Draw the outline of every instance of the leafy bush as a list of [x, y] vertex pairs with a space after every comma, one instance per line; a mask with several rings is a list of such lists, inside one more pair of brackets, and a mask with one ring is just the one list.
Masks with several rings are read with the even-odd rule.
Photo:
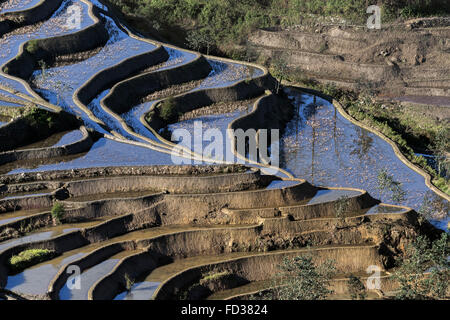
[[59, 202], [55, 202], [51, 210], [51, 215], [55, 222], [60, 223], [64, 217], [65, 211], [63, 204]]
[[432, 243], [424, 237], [420, 236], [411, 244], [407, 246], [404, 256], [396, 260], [398, 267], [392, 277], [399, 283], [400, 287], [395, 298], [403, 300], [438, 299], [446, 298], [450, 276], [450, 264], [448, 257], [450, 254], [450, 250], [448, 234], [443, 233], [440, 239], [436, 240]]
[[160, 112], [159, 113], [160, 117], [166, 122], [170, 122], [175, 121], [178, 116], [178, 114], [175, 101], [173, 97], [170, 97], [162, 102], [159, 108]]
[[39, 48], [37, 40], [31, 40], [29, 41], [28, 41], [25, 47], [25, 49], [28, 53], [32, 54], [36, 53]]
[[19, 272], [30, 266], [37, 264], [52, 258], [57, 254], [53, 251], [45, 249], [31, 249], [20, 252], [18, 255], [12, 256], [9, 260], [9, 265], [13, 272]]
[[320, 265], [316, 265], [311, 254], [290, 258], [285, 258], [279, 267], [280, 273], [275, 277], [273, 295], [272, 299], [277, 300], [321, 300], [327, 298], [334, 291], [330, 289], [331, 279], [336, 274], [336, 270], [333, 260], [328, 260]]
[[383, 0], [383, 7], [385, 13], [391, 17], [398, 17], [407, 18], [424, 16], [437, 15], [444, 15], [449, 13], [448, 0]]
[[37, 107], [30, 107], [24, 115], [24, 117], [27, 119], [31, 126], [36, 127], [39, 129], [48, 129], [52, 128], [55, 124], [54, 119], [54, 114], [51, 113], [45, 110], [41, 109]]
[[348, 290], [350, 294], [351, 299], [354, 300], [360, 299], [362, 300], [366, 299], [367, 295], [366, 289], [360, 278], [352, 274], [351, 274], [347, 282]]

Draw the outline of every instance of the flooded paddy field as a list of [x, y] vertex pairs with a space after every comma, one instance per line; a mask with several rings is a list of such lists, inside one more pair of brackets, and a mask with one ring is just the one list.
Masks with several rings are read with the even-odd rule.
[[[439, 203], [442, 213], [448, 213], [448, 202], [431, 192], [420, 175], [399, 160], [387, 142], [348, 121], [327, 101], [291, 88], [284, 89], [293, 106], [288, 105], [285, 95], [276, 96], [277, 81], [269, 75], [266, 68], [247, 63], [208, 56], [144, 38], [132, 30], [101, 1], [67, 0], [44, 21], [10, 31], [0, 38], [0, 67], [16, 58], [26, 41], [57, 37], [83, 31], [97, 23], [104, 28], [105, 40], [90, 50], [55, 57], [53, 65], [35, 64], [31, 79], [17, 79], [3, 69], [0, 73], [0, 111], [35, 104], [74, 120], [75, 125], [50, 132], [39, 141], [10, 148], [0, 169], [4, 184], [0, 184], [0, 256], [11, 269], [0, 269], [0, 285], [16, 293], [63, 300], [110, 299], [121, 300], [149, 300], [159, 294], [178, 299], [195, 287], [203, 286], [207, 293], [202, 298], [216, 299], [264, 288], [283, 256], [315, 251], [321, 258], [337, 259], [341, 270], [362, 274], [368, 266], [388, 260], [378, 248], [385, 245], [397, 253], [403, 243], [394, 237], [399, 234], [417, 236], [413, 214], [405, 205], [419, 211], [427, 198]], [[233, 122], [246, 126], [249, 119], [258, 127], [271, 118], [282, 126], [286, 121], [286, 107], [294, 108], [294, 117], [288, 122], [280, 141], [280, 160], [277, 177], [266, 176], [267, 163], [260, 159], [244, 166], [205, 166], [220, 163], [212, 149], [205, 149], [213, 141], [197, 134], [213, 131], [225, 155], [237, 156], [227, 130]], [[11, 257], [37, 246], [51, 250], [53, 256], [14, 272]], [[64, 269], [71, 263], [86, 263], [81, 274], [81, 290], [74, 290], [65, 280]], [[400, 198], [380, 187], [380, 171], [390, 175], [404, 191]], [[35, 0], [11, 1], [0, 3], [1, 13], [28, 9], [40, 2]], [[182, 155], [176, 153], [169, 134], [183, 131], [194, 139], [181, 142], [187, 151]], [[81, 13], [80, 27], [75, 30], [66, 24], [72, 5], [78, 6]], [[27, 124], [15, 124], [18, 128], [42, 125], [52, 126], [51, 118], [40, 118], [34, 114]], [[135, 80], [150, 79], [161, 83], [141, 83], [136, 97], [126, 96]], [[234, 287], [220, 277], [225, 273], [239, 274], [243, 281]], [[445, 230], [449, 215], [432, 223]], [[1, 128], [13, 118], [6, 111], [0, 122]], [[192, 161], [192, 154], [203, 153], [203, 161]], [[67, 223], [57, 217], [70, 211]], [[343, 203], [352, 205], [350, 210], [342, 209]], [[250, 157], [245, 149], [240, 158]], [[164, 102], [168, 104], [168, 112], [163, 112]], [[17, 153], [23, 157], [6, 158]]]
[[[430, 198], [448, 208], [448, 202], [432, 192], [426, 185], [424, 177], [411, 169], [397, 157], [389, 144], [376, 135], [351, 123], [342, 116], [331, 103], [321, 98], [292, 89], [288, 89], [288, 94], [294, 99], [297, 112], [297, 116], [288, 125], [281, 142], [282, 167], [292, 172], [295, 176], [300, 177], [316, 185], [332, 187], [352, 187], [366, 190], [374, 197], [386, 203], [391, 203], [410, 207], [419, 210], [423, 204], [424, 198]], [[399, 201], [394, 201], [392, 192], [380, 189], [378, 181], [378, 174], [385, 169], [394, 179], [400, 183], [405, 193], [404, 198]], [[446, 226], [449, 218], [443, 221], [434, 221], [441, 227]]]

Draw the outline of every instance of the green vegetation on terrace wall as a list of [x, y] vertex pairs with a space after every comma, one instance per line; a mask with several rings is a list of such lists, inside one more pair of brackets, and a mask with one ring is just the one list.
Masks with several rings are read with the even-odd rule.
[[18, 273], [26, 268], [52, 258], [56, 255], [54, 251], [49, 250], [45, 249], [31, 249], [20, 252], [18, 255], [12, 256], [9, 260], [9, 266], [13, 273]]
[[206, 52], [207, 48], [216, 54], [223, 54], [236, 58], [233, 45], [244, 44], [248, 34], [258, 28], [264, 28], [314, 23], [320, 21], [317, 16], [343, 18], [347, 23], [356, 24], [365, 24], [368, 16], [366, 12], [368, 5], [378, 2], [382, 7], [383, 13], [383, 22], [388, 22], [400, 17], [405, 18], [420, 16], [450, 14], [450, 8], [447, 0], [389, 0], [379, 1], [357, 0], [136, 0], [109, 0], [129, 18], [146, 21], [147, 26], [166, 37], [171, 34], [177, 38], [178, 42], [183, 42], [183, 36], [178, 33], [184, 33], [184, 39], [188, 38], [190, 32], [197, 32], [209, 39], [209, 45], [204, 44], [200, 49]]

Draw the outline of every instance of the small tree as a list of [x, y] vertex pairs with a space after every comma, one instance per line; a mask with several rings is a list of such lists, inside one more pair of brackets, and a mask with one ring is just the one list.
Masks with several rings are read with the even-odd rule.
[[347, 196], [340, 196], [335, 203], [336, 218], [339, 218], [341, 221], [342, 223], [345, 219], [345, 214], [348, 210], [349, 204], [349, 200]]
[[206, 48], [206, 54], [209, 55], [210, 53], [211, 48], [213, 47], [215, 42], [212, 31], [210, 28], [205, 28], [201, 30], [201, 37], [203, 44], [204, 48]]
[[45, 61], [43, 60], [39, 60], [38, 62], [40, 69], [41, 67], [42, 77], [45, 82], [46, 78], [46, 75], [47, 65]]
[[355, 300], [359, 299], [364, 300], [367, 298], [367, 294], [366, 289], [364, 285], [361, 281], [360, 278], [352, 274], [351, 274], [347, 282], [348, 290], [350, 294], [351, 300]]
[[64, 216], [65, 212], [64, 206], [59, 202], [55, 202], [51, 210], [51, 214], [54, 222], [56, 224], [61, 223], [62, 220]]
[[450, 133], [448, 128], [440, 128], [435, 135], [434, 144], [432, 147], [433, 153], [435, 154], [436, 164], [439, 176], [444, 176], [445, 168], [449, 161], [447, 155], [450, 151], [450, 142], [449, 137]]
[[450, 252], [448, 240], [448, 234], [443, 233], [440, 239], [435, 240], [431, 245], [428, 239], [422, 236], [418, 237], [415, 241], [406, 248], [403, 258], [397, 259], [398, 268], [392, 277], [398, 281], [400, 287], [396, 295], [396, 299], [409, 300], [436, 299], [442, 299], [446, 298], [450, 276], [450, 263], [448, 259]]
[[186, 38], [187, 44], [189, 47], [196, 51], [201, 51], [202, 49], [206, 49], [206, 54], [209, 55], [211, 49], [214, 45], [215, 41], [211, 28], [206, 27], [205, 28], [193, 30], [189, 32], [188, 33]]
[[130, 292], [135, 283], [133, 279], [132, 279], [128, 273], [125, 273], [124, 277], [125, 281], [125, 287], [127, 292]]
[[334, 292], [330, 288], [330, 284], [332, 277], [336, 274], [336, 270], [333, 260], [328, 260], [320, 265], [316, 265], [313, 261], [312, 255], [309, 254], [288, 259], [290, 258], [285, 258], [279, 268], [280, 272], [274, 281], [273, 300], [323, 300]]
[[174, 98], [173, 97], [169, 97], [169, 98], [163, 101], [160, 107], [160, 116], [164, 121], [169, 122], [174, 121], [178, 115]]
[[200, 50], [202, 46], [202, 41], [200, 33], [196, 30], [191, 30], [193, 31], [188, 32], [186, 39], [186, 43], [188, 47], [195, 51], [200, 51]]
[[427, 220], [431, 219], [433, 216], [433, 209], [432, 204], [428, 197], [426, 193], [423, 198], [423, 202], [418, 211], [419, 216], [418, 218], [419, 223], [421, 224]]
[[73, 90], [72, 86], [59, 80], [55, 82], [56, 96], [57, 100], [56, 103], [58, 105], [64, 101], [64, 99], [63, 99], [65, 94]]
[[274, 76], [278, 78], [279, 80], [277, 84], [276, 94], [277, 93], [278, 94], [281, 86], [281, 82], [288, 76], [288, 64], [285, 56], [283, 55], [278, 55], [278, 56], [274, 58], [272, 63]]
[[247, 41], [246, 47], [245, 45], [245, 50], [244, 57], [247, 62], [256, 61], [258, 58], [258, 53]]
[[394, 179], [393, 175], [389, 175], [387, 169], [383, 169], [379, 171], [377, 178], [378, 187], [381, 191], [385, 192], [386, 191], [390, 191], [392, 200], [395, 203], [400, 203], [404, 201], [406, 197], [406, 193], [403, 188], [401, 183], [395, 180]]

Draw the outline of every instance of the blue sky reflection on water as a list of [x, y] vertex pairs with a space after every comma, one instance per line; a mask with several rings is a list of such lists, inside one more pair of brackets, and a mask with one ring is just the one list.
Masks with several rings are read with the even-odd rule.
[[[442, 202], [447, 214], [446, 220], [435, 224], [445, 229], [448, 221], [448, 202], [436, 195], [426, 186], [424, 178], [399, 160], [388, 143], [372, 133], [353, 124], [340, 115], [331, 103], [320, 98], [316, 98], [316, 105], [312, 95], [304, 94], [291, 90], [288, 95], [295, 97], [295, 104], [299, 109], [298, 116], [289, 123], [281, 142], [281, 166], [294, 174], [298, 177], [303, 178], [314, 184], [332, 187], [351, 187], [365, 189], [374, 197], [386, 203], [404, 205], [419, 210], [425, 197], [431, 197], [437, 201]], [[402, 186], [406, 193], [405, 200], [397, 204], [392, 198], [392, 193], [382, 191], [378, 188], [377, 177], [379, 172], [384, 169], [403, 185]]]

